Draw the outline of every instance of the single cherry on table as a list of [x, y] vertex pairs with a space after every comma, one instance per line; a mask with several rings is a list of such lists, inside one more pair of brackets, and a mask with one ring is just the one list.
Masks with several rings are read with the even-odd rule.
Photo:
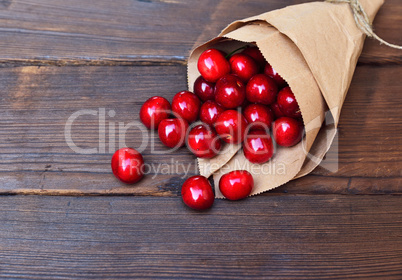
[[201, 103], [197, 96], [193, 93], [189, 91], [181, 91], [174, 96], [172, 102], [172, 111], [178, 115], [178, 116], [175, 117], [180, 117], [187, 121], [189, 123], [191, 123], [197, 120], [198, 118]]
[[220, 139], [217, 135], [212, 128], [204, 124], [200, 124], [191, 129], [188, 135], [187, 141], [187, 145], [189, 149], [196, 157], [203, 158], [212, 158], [221, 150], [222, 144]]
[[188, 124], [185, 120], [180, 118], [174, 119], [166, 119], [162, 121], [159, 125], [158, 130], [158, 134], [161, 141], [165, 146], [172, 148], [178, 148], [183, 146], [185, 142], [186, 133], [188, 128]]
[[232, 200], [239, 200], [245, 198], [250, 195], [251, 192], [254, 187], [254, 180], [252, 176], [248, 171], [244, 170], [235, 170], [223, 175], [220, 179], [219, 184], [219, 188], [221, 192], [227, 199]]
[[112, 157], [111, 164], [112, 171], [116, 178], [123, 182], [127, 184], [133, 184], [137, 182], [143, 178], [144, 174], [144, 161], [142, 155], [136, 150], [132, 148], [121, 148], [114, 153]]
[[225, 58], [225, 54], [223, 52], [216, 49], [208, 49], [201, 54], [198, 60], [197, 67], [199, 71], [203, 78], [209, 82], [215, 83], [219, 79], [225, 75], [230, 73], [231, 70], [229, 61]]
[[276, 84], [273, 79], [264, 74], [257, 74], [251, 78], [247, 84], [246, 89], [246, 96], [247, 100], [253, 103], [257, 103], [265, 105], [269, 105], [274, 103], [276, 96], [278, 92], [278, 88]]
[[181, 191], [182, 199], [185, 204], [189, 207], [196, 210], [205, 210], [211, 208], [214, 202], [214, 194], [211, 185], [206, 177], [202, 176], [192, 176], [186, 180], [182, 186]]
[[210, 100], [209, 100], [202, 104], [200, 111], [200, 115], [199, 117], [201, 121], [211, 126], [213, 126], [217, 119], [220, 114], [225, 111], [225, 109], [214, 101]]
[[244, 109], [243, 114], [249, 125], [250, 130], [266, 130], [272, 127], [272, 123], [274, 120], [274, 115], [271, 109], [267, 106], [259, 104], [250, 104]]
[[259, 67], [255, 60], [249, 56], [243, 53], [237, 53], [239, 54], [235, 54], [230, 57], [229, 62], [231, 66], [231, 72], [236, 75], [245, 83], [247, 83], [249, 79], [258, 73], [259, 69]]
[[218, 104], [227, 109], [232, 109], [236, 108], [241, 105], [246, 97], [246, 87], [242, 81], [239, 77], [232, 74], [229, 74], [224, 76], [218, 80], [215, 86], [215, 100]]
[[252, 163], [261, 164], [266, 162], [271, 159], [274, 153], [274, 146], [270, 135], [267, 131], [263, 130], [257, 130], [253, 131], [250, 131], [246, 137], [244, 142], [243, 149], [244, 154], [248, 161]]
[[228, 143], [238, 144], [243, 142], [248, 124], [246, 120], [243, 115], [239, 112], [235, 110], [227, 110], [221, 113], [215, 123], [215, 127], [216, 131], [222, 139], [224, 141]]
[[303, 127], [298, 120], [288, 117], [282, 117], [274, 121], [273, 128], [273, 136], [275, 141], [278, 145], [286, 147], [290, 147], [295, 145], [301, 141], [303, 133]]
[[143, 124], [149, 129], [157, 129], [159, 125], [162, 120], [168, 118], [171, 112], [171, 106], [168, 100], [159, 96], [155, 96], [148, 99], [142, 106], [140, 110], [140, 119]]

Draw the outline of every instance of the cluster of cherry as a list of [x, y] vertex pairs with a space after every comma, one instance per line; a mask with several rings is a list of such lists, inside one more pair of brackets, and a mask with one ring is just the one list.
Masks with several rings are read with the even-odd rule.
[[[301, 140], [304, 128], [300, 110], [294, 95], [284, 79], [266, 61], [257, 47], [245, 47], [228, 55], [217, 49], [208, 49], [200, 55], [197, 66], [200, 73], [194, 84], [194, 93], [187, 91], [181, 91], [174, 96], [171, 104], [164, 97], [154, 96], [144, 103], [140, 111], [140, 119], [148, 129], [157, 129], [161, 142], [169, 148], [179, 148], [185, 144], [194, 155], [200, 158], [211, 158], [218, 154], [222, 147], [222, 143], [242, 144], [245, 157], [252, 163], [262, 164], [270, 160], [274, 153], [274, 140], [277, 145], [285, 147], [295, 146]], [[141, 155], [132, 148], [123, 148], [115, 153], [112, 159], [112, 171], [119, 179], [127, 183], [133, 183], [141, 179], [143, 162]], [[191, 208], [200, 210], [210, 208], [215, 200], [212, 188], [207, 178], [200, 176], [192, 176], [182, 186], [183, 201]], [[247, 197], [251, 192], [254, 184], [252, 175], [244, 170], [237, 170], [224, 175], [221, 179], [219, 185], [220, 190], [227, 199], [236, 200]], [[198, 119], [202, 123], [195, 123]]]

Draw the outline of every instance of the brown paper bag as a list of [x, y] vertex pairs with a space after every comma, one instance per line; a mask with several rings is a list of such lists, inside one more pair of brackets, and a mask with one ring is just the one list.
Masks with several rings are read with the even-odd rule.
[[[278, 147], [273, 158], [268, 162], [261, 165], [248, 163], [241, 150], [241, 145], [225, 145], [224, 152], [212, 159], [199, 159], [198, 164], [201, 175], [214, 177], [216, 197], [223, 198], [217, 185], [222, 175], [233, 170], [244, 169], [253, 174], [255, 185], [251, 196], [277, 187], [291, 180], [308, 174], [319, 164], [329, 148], [335, 136], [341, 109], [363, 46], [365, 35], [356, 25], [349, 4], [334, 4], [323, 2], [314, 2], [298, 5], [290, 6], [253, 17], [234, 22], [227, 27], [214, 39], [194, 49], [188, 59], [188, 85], [192, 92], [195, 79], [200, 75], [197, 69], [197, 59], [203, 51], [212, 47], [228, 52], [246, 44], [256, 44], [265, 58], [273, 67], [289, 84], [298, 102], [302, 115], [306, 132], [303, 141], [291, 148]], [[384, 0], [360, 0], [361, 4], [372, 21]], [[326, 121], [323, 125], [326, 111], [328, 111]]]

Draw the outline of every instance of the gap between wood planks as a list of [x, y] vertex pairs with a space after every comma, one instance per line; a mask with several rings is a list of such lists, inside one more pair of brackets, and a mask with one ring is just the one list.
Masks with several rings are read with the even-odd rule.
[[[57, 67], [66, 66], [160, 66], [183, 65], [187, 65], [187, 56], [133, 56], [127, 59], [115, 58], [87, 58], [65, 59], [52, 58], [22, 59], [0, 59], [0, 68], [9, 67], [34, 66], [59, 66]], [[402, 65], [402, 56], [395, 56], [384, 59], [384, 58], [375, 57], [368, 59], [359, 60], [357, 65], [388, 66], [389, 65]]]
[[33, 66], [102, 66], [161, 66], [182, 65], [186, 65], [187, 61], [186, 57], [182, 56], [134, 56], [130, 59], [108, 58], [88, 58], [66, 59], [44, 59], [40, 58], [36, 59], [0, 59], [0, 67], [10, 67]]

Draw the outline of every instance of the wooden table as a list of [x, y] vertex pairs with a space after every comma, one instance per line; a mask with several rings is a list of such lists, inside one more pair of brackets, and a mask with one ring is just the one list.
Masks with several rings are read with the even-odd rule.
[[[190, 279], [197, 278], [226, 279], [339, 279], [352, 278], [402, 279], [402, 193], [401, 174], [402, 154], [402, 52], [380, 45], [375, 41], [367, 39], [342, 111], [337, 142], [339, 165], [335, 172], [320, 167], [306, 177], [291, 182], [270, 192], [238, 202], [218, 200], [210, 211], [202, 213], [191, 211], [180, 201], [179, 190], [185, 178], [182, 168], [172, 174], [162, 174], [162, 170], [151, 172], [138, 186], [125, 186], [114, 178], [109, 167], [113, 146], [109, 139], [109, 127], [138, 121], [139, 108], [146, 99], [154, 95], [161, 95], [171, 99], [175, 93], [186, 88], [186, 60], [193, 47], [213, 37], [230, 22], [266, 11], [307, 1], [223, 0], [160, 0], [156, 1], [106, 0], [89, 1], [75, 0], [1, 0], [0, 5], [0, 107], [0, 173], [0, 279], [125, 279], [152, 278]], [[402, 45], [402, 6], [400, 0], [387, 0], [375, 19], [375, 31], [386, 40]], [[156, 152], [147, 147], [144, 152], [145, 162], [172, 165], [172, 161], [188, 166], [190, 175], [196, 173], [195, 159], [183, 148], [173, 155], [159, 155], [164, 149], [153, 135]], [[76, 154], [66, 143], [65, 126], [69, 117], [81, 109], [88, 114], [77, 118], [72, 127], [72, 138], [80, 148], [97, 148], [97, 153], [89, 155]], [[127, 130], [126, 145], [141, 146], [142, 130], [138, 126]], [[104, 117], [106, 128], [99, 128], [99, 119]]]

